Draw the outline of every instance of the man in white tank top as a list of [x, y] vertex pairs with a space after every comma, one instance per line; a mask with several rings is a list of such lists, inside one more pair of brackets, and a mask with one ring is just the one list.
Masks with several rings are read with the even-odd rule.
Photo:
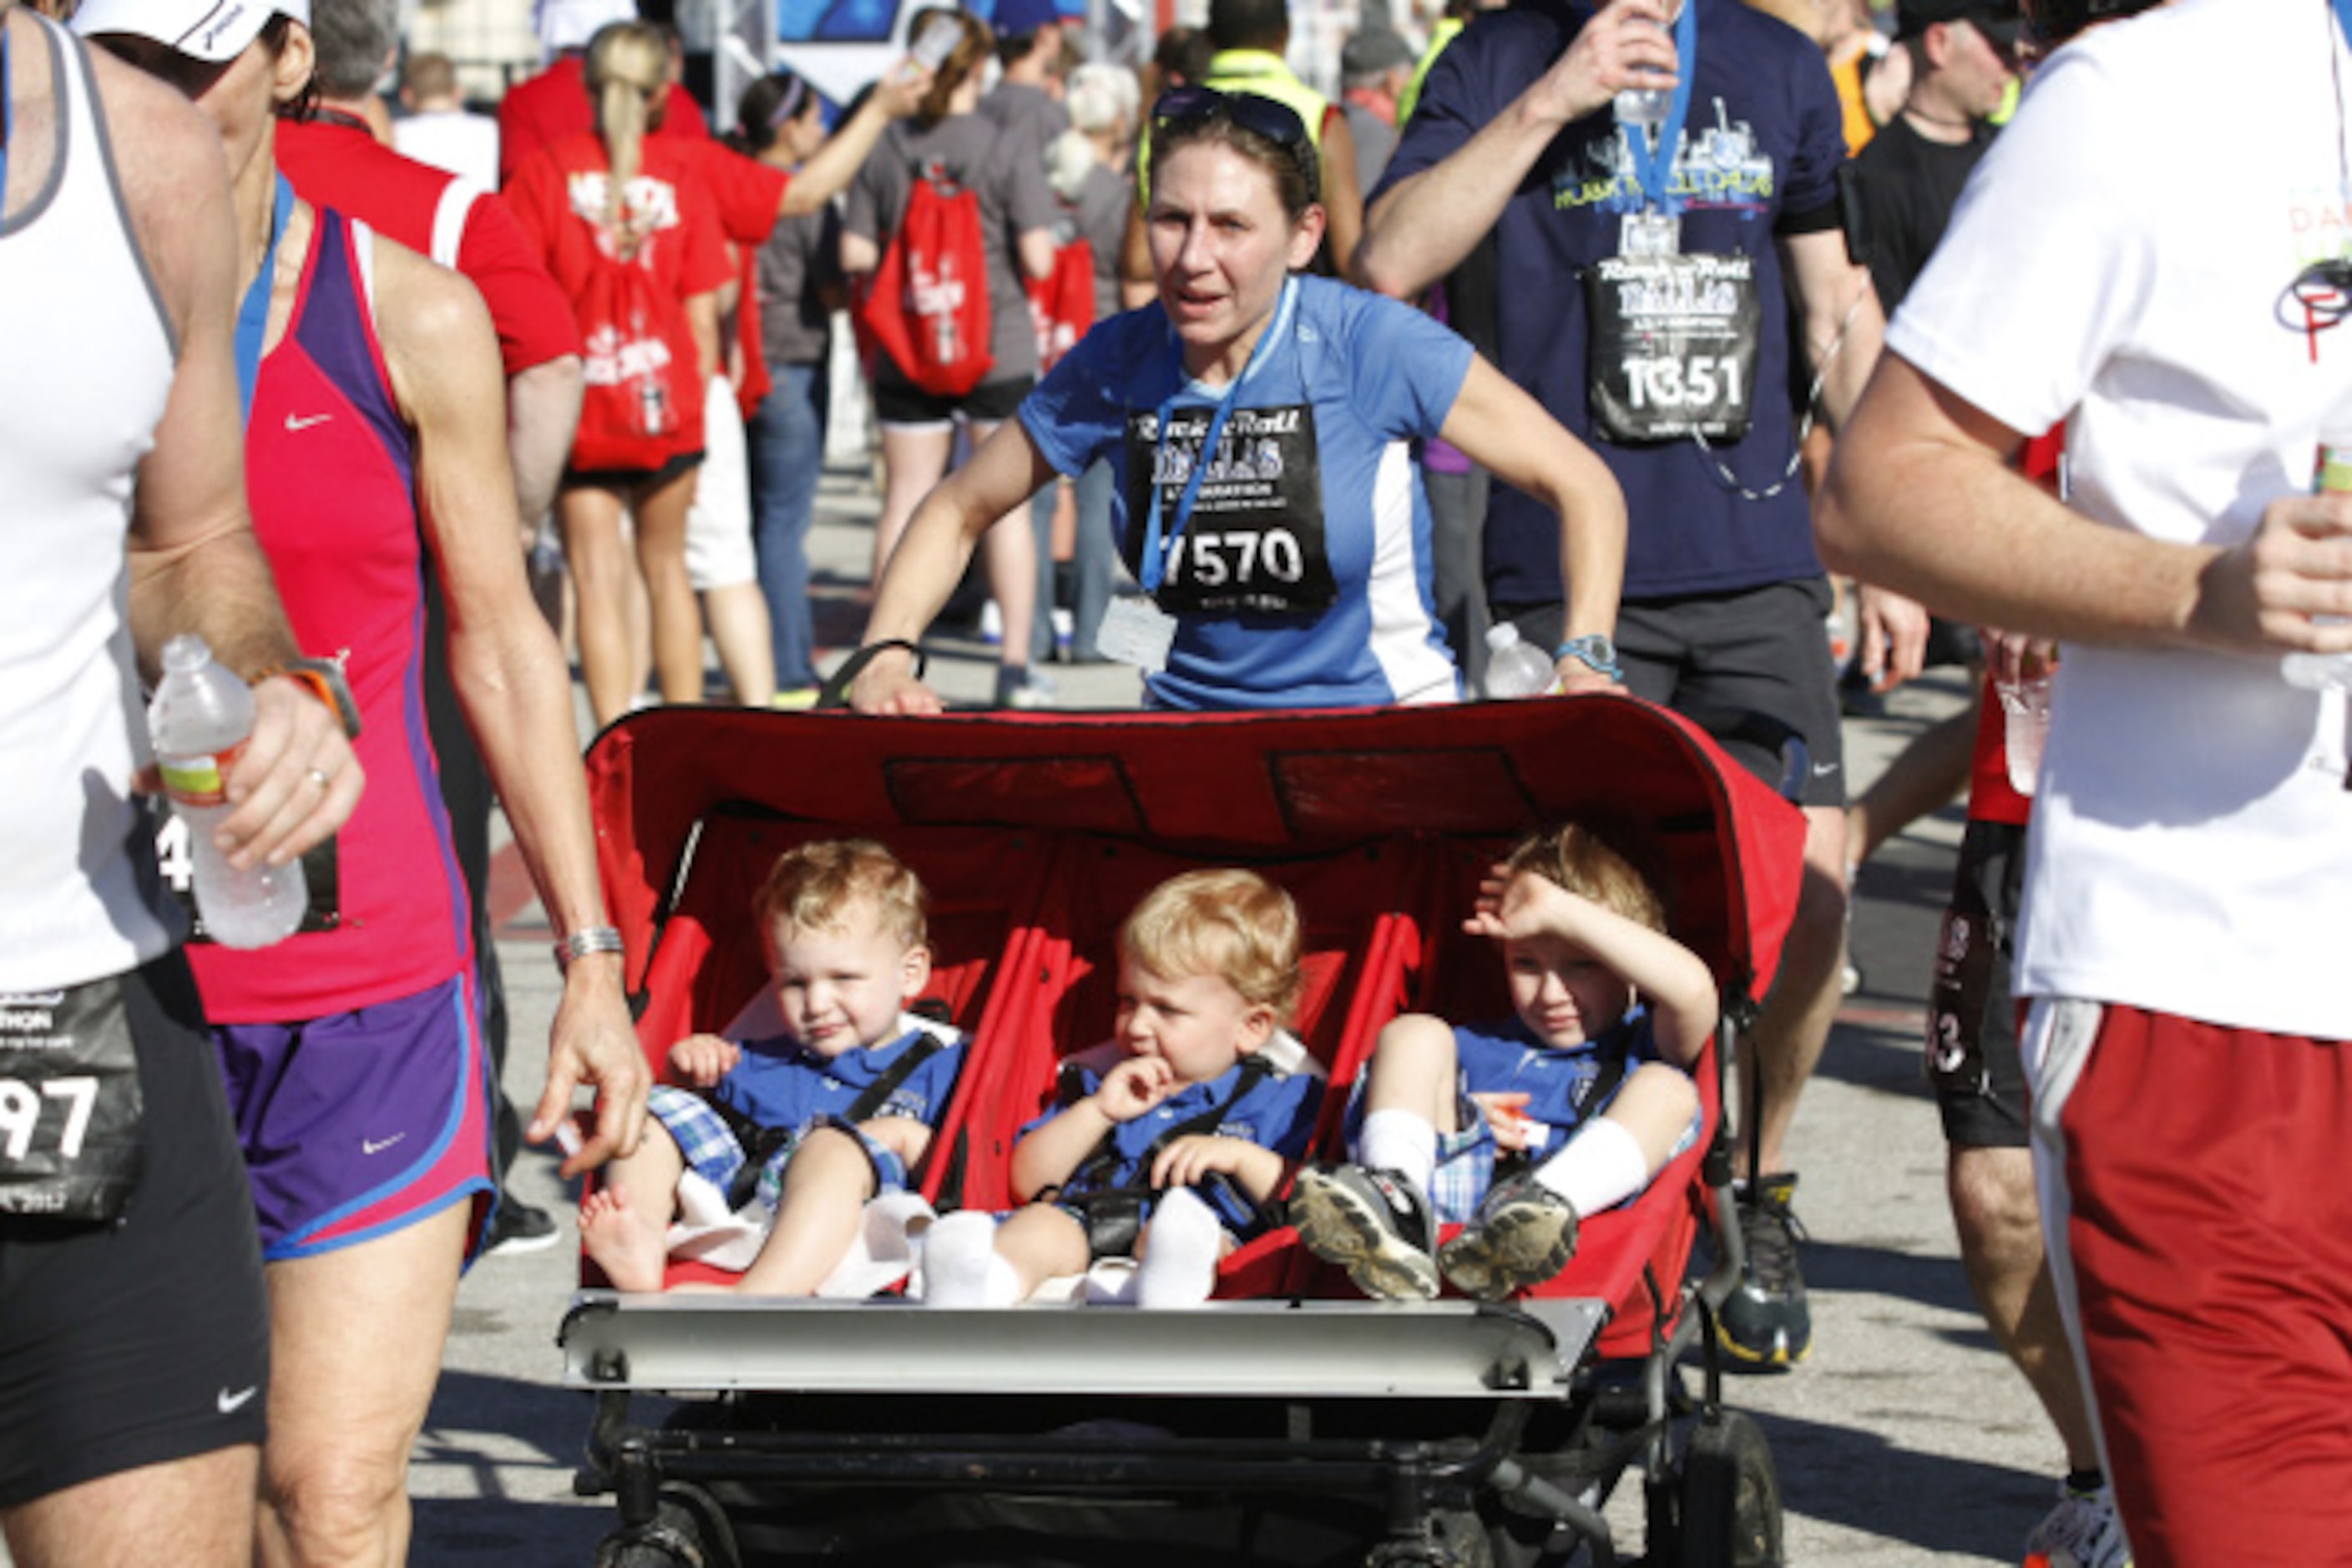
[[[247, 516], [233, 342], [237, 250], [265, 237], [233, 234], [226, 170], [210, 124], [172, 89], [104, 56], [92, 59], [60, 29], [0, 0], [0, 534], [12, 565], [0, 578], [0, 770], [10, 781], [10, 808], [0, 816], [0, 1004], [20, 1012], [103, 991], [135, 1057], [137, 1175], [109, 1218], [26, 1217], [17, 1144], [61, 1135], [39, 1120], [30, 1140], [0, 1138], [0, 1531], [18, 1568], [119, 1562], [249, 1563], [268, 1326], [250, 1207], [171, 915], [152, 887], [152, 850], [134, 782], [147, 756], [137, 679], [171, 636], [194, 631], [248, 679], [299, 657]], [[228, 784], [239, 806], [221, 830], [240, 852], [282, 859], [323, 840], [349, 817], [363, 781], [336, 715], [294, 679], [259, 679], [256, 731]]]

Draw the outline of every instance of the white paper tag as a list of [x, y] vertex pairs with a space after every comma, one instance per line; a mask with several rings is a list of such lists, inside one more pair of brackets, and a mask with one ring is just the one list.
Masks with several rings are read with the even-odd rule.
[[1112, 598], [1097, 632], [1097, 646], [1099, 652], [1109, 658], [1135, 666], [1148, 675], [1164, 670], [1178, 623], [1148, 597], [1129, 595]]
[[1679, 254], [1679, 218], [1666, 214], [1646, 210], [1623, 216], [1621, 226], [1621, 242], [1619, 254], [1623, 257], [1672, 256]]

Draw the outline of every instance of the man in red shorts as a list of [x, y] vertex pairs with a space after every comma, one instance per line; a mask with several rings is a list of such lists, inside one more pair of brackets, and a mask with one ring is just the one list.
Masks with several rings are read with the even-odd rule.
[[[2037, 791], [2017, 952], [2033, 1152], [2057, 1291], [2083, 1363], [2106, 1464], [2138, 1563], [2274, 1564], [2352, 1562], [2352, 1188], [2339, 1175], [2352, 1119], [2352, 995], [2342, 984], [2345, 932], [2352, 928], [2352, 814], [2345, 696], [2289, 682], [2283, 654], [2352, 650], [2352, 497], [2310, 493], [2315, 451], [2352, 428], [2352, 335], [2333, 332], [2352, 299], [2343, 174], [2352, 150], [2339, 84], [2352, 70], [2347, 9], [2289, 0], [2183, 0], [2060, 47], [1969, 187], [1949, 232], [1888, 332], [1888, 354], [1841, 443], [1818, 523], [1832, 560], [1956, 616], [2061, 639], [2053, 721]], [[2214, 80], [2261, 81], [2266, 116], [2260, 159], [2223, 151], [2179, 105]], [[2063, 505], [2004, 468], [2023, 435], [2065, 422], [2071, 502]], [[2039, 21], [2061, 30], [2138, 6], [2130, 0], [2038, 0]]]

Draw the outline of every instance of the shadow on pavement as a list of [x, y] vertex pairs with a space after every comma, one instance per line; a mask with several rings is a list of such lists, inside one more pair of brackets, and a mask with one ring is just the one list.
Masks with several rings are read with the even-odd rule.
[[[2025, 1534], [2052, 1504], [2054, 1478], [2004, 1466], [1904, 1449], [1868, 1431], [1772, 1414], [1757, 1414], [1771, 1445], [1787, 1509], [1928, 1553], [1955, 1553], [2011, 1562], [2018, 1560]], [[1970, 1499], [1966, 1508], [1922, 1506], [1930, 1499]]]

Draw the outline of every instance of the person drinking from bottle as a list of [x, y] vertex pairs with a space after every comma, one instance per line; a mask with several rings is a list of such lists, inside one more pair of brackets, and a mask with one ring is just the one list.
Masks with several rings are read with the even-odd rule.
[[1412, 440], [1441, 434], [1559, 516], [1559, 568], [1570, 587], [1559, 679], [1566, 690], [1611, 689], [1618, 675], [1610, 651], [1626, 544], [1623, 499], [1600, 459], [1449, 330], [1411, 309], [1327, 279], [1301, 276], [1325, 230], [1315, 152], [1296, 112], [1269, 100], [1192, 86], [1165, 94], [1153, 109], [1148, 224], [1158, 301], [1101, 322], [1053, 370], [976, 458], [924, 499], [880, 581], [850, 700], [863, 712], [936, 712], [940, 700], [919, 679], [911, 653], [988, 524], [1052, 479], [1107, 458], [1117, 478], [1114, 516], [1125, 558], [1148, 595], [1115, 605], [1103, 630], [1103, 651], [1143, 666], [1150, 702], [1171, 708], [1348, 707], [1455, 700], [1461, 681], [1431, 601], [1430, 517], [1410, 454]]

